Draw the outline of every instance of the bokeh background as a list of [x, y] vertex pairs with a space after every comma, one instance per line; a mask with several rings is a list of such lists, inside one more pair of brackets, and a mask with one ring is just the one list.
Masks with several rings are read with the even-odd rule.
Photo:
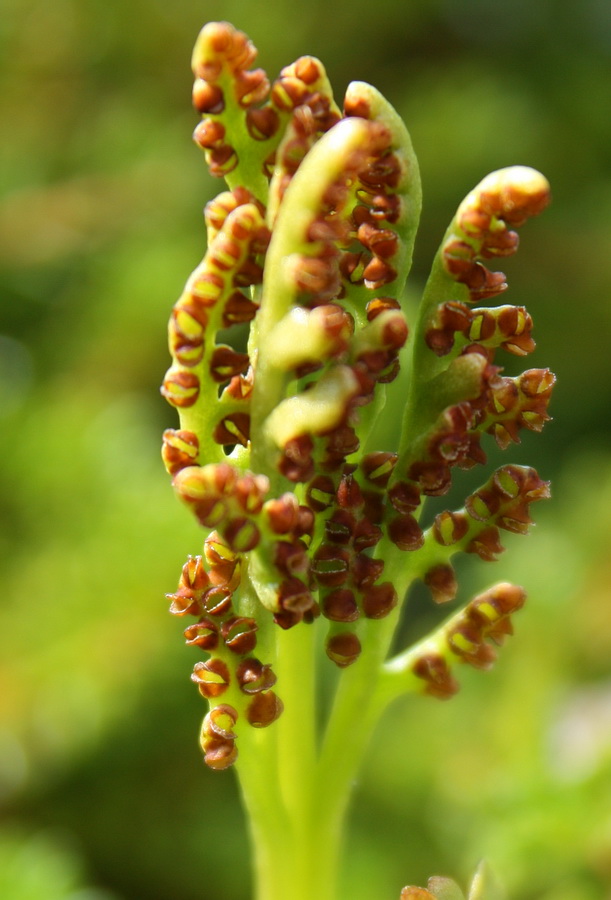
[[[203, 706], [189, 681], [192, 660], [162, 595], [174, 588], [184, 556], [199, 549], [202, 536], [174, 500], [159, 458], [160, 432], [176, 421], [157, 391], [168, 360], [164, 332], [170, 308], [204, 249], [203, 204], [222, 186], [208, 177], [201, 152], [191, 144], [190, 52], [199, 27], [210, 19], [228, 19], [251, 35], [270, 76], [304, 52], [323, 58], [339, 98], [352, 78], [375, 82], [406, 119], [420, 158], [426, 200], [410, 291], [416, 296], [441, 235], [461, 198], [486, 172], [520, 162], [542, 169], [553, 184], [554, 204], [544, 216], [524, 227], [519, 257], [508, 261], [509, 301], [529, 306], [538, 343], [530, 365], [554, 368], [559, 379], [549, 427], [506, 453], [502, 460], [530, 463], [554, 483], [554, 499], [536, 512], [539, 525], [528, 539], [507, 540], [508, 551], [495, 566], [461, 564], [461, 598], [503, 577], [528, 585], [530, 600], [493, 673], [462, 672], [463, 691], [449, 704], [410, 698], [390, 711], [373, 743], [353, 804], [343, 896], [396, 899], [403, 883], [424, 883], [433, 872], [466, 881], [481, 857], [487, 857], [514, 900], [609, 900], [611, 896], [611, 351], [611, 6], [607, 0], [375, 0], [267, 0], [266, 4], [236, 0], [4, 0], [0, 24], [0, 431], [0, 897], [13, 900], [241, 900], [249, 897], [248, 842], [233, 776], [205, 770], [195, 741]], [[411, 627], [426, 627], [429, 608], [415, 596]]]

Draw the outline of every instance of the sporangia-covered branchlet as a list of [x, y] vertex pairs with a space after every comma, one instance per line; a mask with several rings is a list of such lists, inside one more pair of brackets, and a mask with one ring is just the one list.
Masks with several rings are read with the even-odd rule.
[[[169, 610], [187, 621], [184, 640], [199, 653], [191, 678], [209, 705], [199, 739], [207, 764], [221, 770], [236, 762], [249, 811], [257, 816], [263, 802], [259, 784], [266, 766], [280, 773], [265, 795], [297, 842], [300, 816], [323, 815], [314, 792], [323, 783], [342, 809], [369, 733], [387, 702], [408, 691], [446, 699], [458, 691], [457, 664], [489, 668], [526, 597], [523, 588], [501, 582], [460, 607], [432, 634], [393, 656], [388, 655], [409, 584], [422, 579], [436, 604], [454, 601], [461, 591], [451, 561], [458, 552], [493, 561], [502, 553], [501, 532], [527, 532], [532, 502], [549, 497], [549, 487], [532, 468], [508, 464], [487, 475], [461, 508], [441, 510], [426, 528], [421, 524], [424, 501], [448, 493], [455, 470], [484, 465], [491, 441], [504, 450], [525, 430], [542, 430], [555, 378], [546, 368], [505, 375], [504, 367], [534, 350], [533, 320], [525, 307], [497, 303], [508, 284], [497, 263], [518, 249], [518, 229], [547, 206], [550, 186], [539, 172], [519, 165], [488, 174], [460, 204], [436, 255], [415, 320], [408, 325], [403, 297], [419, 220], [421, 193], [418, 165], [408, 132], [396, 112], [374, 87], [358, 81], [349, 85], [342, 104], [336, 102], [322, 63], [306, 55], [284, 69], [273, 83], [255, 64], [256, 50], [246, 36], [226, 23], [210, 23], [201, 30], [193, 53], [194, 105], [203, 118], [193, 133], [213, 175], [225, 177], [228, 188], [205, 207], [208, 248], [172, 310], [169, 326], [170, 365], [161, 392], [179, 413], [180, 427], [163, 433], [163, 458], [175, 491], [204, 529], [203, 552], [186, 561]], [[341, 670], [334, 705], [323, 714], [315, 706], [322, 661]], [[397, 444], [388, 447], [378, 440], [378, 426], [386, 414], [397, 418]], [[294, 764], [310, 793], [288, 781]], [[431, 897], [428, 889], [405, 888], [405, 897]]]

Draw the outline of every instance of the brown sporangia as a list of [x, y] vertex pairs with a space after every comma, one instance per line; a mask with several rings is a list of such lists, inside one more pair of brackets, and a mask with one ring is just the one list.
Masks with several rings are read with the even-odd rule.
[[442, 260], [447, 273], [454, 279], [468, 288], [468, 299], [472, 302], [491, 298], [507, 289], [507, 285], [504, 273], [490, 271], [480, 260], [508, 256], [516, 252], [518, 244], [518, 234], [511, 229], [522, 225], [527, 219], [540, 213], [549, 204], [549, 187], [542, 175], [523, 166], [491, 173], [465, 199], [459, 208], [454, 222], [455, 230], [447, 239], [442, 248]]
[[205, 662], [199, 662], [195, 664], [191, 678], [196, 683], [201, 694], [206, 698], [211, 699], [219, 697], [226, 691], [229, 686], [231, 679], [230, 671], [227, 665], [222, 659], [216, 658], [212, 658]]
[[255, 476], [250, 473], [243, 474], [227, 462], [203, 466], [193, 466], [182, 469], [175, 476], [173, 486], [180, 499], [190, 506], [199, 522], [206, 527], [216, 528], [231, 548], [238, 553], [253, 549], [259, 541], [259, 529], [254, 518], [261, 512], [265, 498], [269, 490], [269, 482], [265, 476]]
[[234, 616], [222, 622], [221, 633], [224, 644], [229, 650], [238, 655], [250, 654], [254, 650], [257, 641], [256, 637], [256, 633], [258, 626], [255, 619], [241, 616]]
[[453, 655], [476, 668], [489, 668], [494, 662], [497, 655], [488, 641], [492, 641], [496, 645], [502, 644], [506, 637], [514, 633], [510, 616], [523, 607], [526, 597], [524, 589], [508, 583], [501, 583], [474, 598], [460, 614], [454, 618], [446, 631], [448, 645]]
[[184, 408], [193, 406], [197, 401], [200, 391], [200, 380], [197, 374], [187, 371], [170, 369], [166, 375], [161, 389], [161, 393], [169, 403], [178, 408]]
[[264, 664], [258, 659], [254, 657], [248, 657], [239, 663], [236, 670], [236, 678], [240, 689], [243, 693], [250, 694], [255, 694], [260, 692], [269, 690], [276, 682], [276, 678], [271, 669], [271, 666]]
[[[500, 531], [527, 532], [532, 502], [549, 496], [549, 486], [529, 467], [504, 465], [466, 499], [463, 509], [440, 511], [423, 531], [423, 502], [449, 492], [455, 469], [468, 469], [486, 462], [486, 441], [505, 448], [524, 432], [543, 429], [555, 378], [548, 369], [531, 368], [518, 375], [505, 374], [497, 358], [525, 356], [535, 348], [532, 317], [523, 306], [487, 304], [507, 287], [506, 277], [490, 263], [517, 251], [517, 228], [547, 205], [550, 188], [541, 174], [521, 166], [490, 174], [463, 200], [443, 241], [416, 322], [408, 327], [404, 293], [420, 208], [419, 168], [405, 127], [388, 102], [371, 86], [353, 81], [339, 109], [321, 61], [306, 55], [282, 69], [275, 81], [255, 65], [257, 51], [246, 35], [224, 22], [203, 27], [193, 53], [193, 103], [202, 117], [193, 134], [213, 175], [225, 177], [229, 188], [207, 203], [204, 214], [208, 248], [173, 308], [167, 330], [172, 362], [160, 390], [179, 413], [180, 427], [164, 431], [162, 457], [176, 493], [205, 531], [203, 550], [186, 561], [175, 593], [167, 594], [173, 616], [189, 617], [184, 641], [208, 656], [194, 666], [192, 679], [210, 703], [200, 739], [207, 765], [222, 770], [236, 761], [240, 729], [270, 726], [282, 712], [282, 683], [275, 694], [275, 653], [290, 628], [308, 628], [320, 616], [326, 619], [324, 651], [336, 666], [370, 665], [371, 654], [360, 654], [380, 634], [386, 642], [411, 579], [422, 578], [436, 604], [454, 600], [459, 590], [451, 556], [464, 551], [491, 562], [502, 552]], [[406, 657], [395, 673], [434, 697], [448, 698], [459, 689], [450, 667], [459, 660], [484, 669], [495, 659], [492, 645], [511, 633], [511, 616], [524, 602], [523, 590], [503, 583], [476, 598]], [[430, 900], [431, 891], [408, 886], [404, 900]]]
[[547, 411], [556, 377], [547, 369], [529, 369], [516, 378], [498, 377], [487, 391], [485, 405], [478, 413], [478, 429], [493, 435], [498, 445], [504, 449], [512, 442], [520, 443], [519, 431], [523, 429], [539, 432], [550, 418]]
[[532, 318], [524, 307], [502, 306], [490, 309], [473, 309], [459, 301], [448, 301], [439, 305], [429, 321], [425, 334], [426, 343], [437, 356], [444, 356], [451, 352], [454, 347], [474, 343], [486, 347], [501, 348], [517, 356], [522, 356], [534, 351], [535, 344], [531, 334], [533, 325]]
[[440, 653], [432, 652], [425, 652], [416, 659], [412, 668], [413, 674], [424, 682], [424, 692], [439, 699], [448, 699], [458, 692], [459, 688], [458, 682], [452, 677], [450, 668], [446, 660]]
[[180, 470], [197, 462], [199, 451], [199, 441], [195, 433], [185, 430], [166, 429], [163, 434], [162, 456], [166, 469], [170, 475], [174, 475]]
[[425, 584], [430, 590], [433, 601], [438, 604], [448, 602], [454, 600], [456, 596], [458, 587], [456, 574], [452, 566], [447, 563], [440, 563], [430, 568], [425, 574], [423, 580]]
[[272, 691], [268, 690], [256, 694], [247, 706], [246, 715], [249, 724], [258, 728], [268, 727], [282, 714], [283, 708], [282, 700]]
[[200, 744], [204, 753], [205, 762], [212, 769], [221, 770], [231, 766], [237, 757], [237, 748], [235, 743], [236, 735], [233, 729], [238, 719], [238, 712], [230, 704], [220, 704], [212, 707], [204, 719], [200, 735]]
[[241, 148], [227, 139], [223, 123], [217, 118], [223, 114], [229, 106], [242, 111], [246, 118], [250, 109], [257, 106], [266, 99], [269, 93], [269, 82], [263, 69], [249, 69], [257, 55], [256, 49], [244, 34], [227, 23], [209, 23], [201, 32], [193, 54], [193, 68], [195, 79], [193, 90], [193, 102], [196, 109], [204, 118], [195, 130], [194, 139], [206, 152], [206, 159], [212, 175], [225, 177], [239, 165]]
[[196, 623], [190, 625], [184, 630], [185, 641], [188, 646], [196, 646], [203, 650], [212, 651], [218, 646], [219, 640], [219, 628], [217, 622], [210, 618], [202, 618]]
[[339, 588], [327, 592], [323, 594], [322, 605], [322, 612], [325, 617], [332, 621], [341, 622], [352, 622], [359, 618], [360, 612], [354, 591], [344, 588]]
[[365, 587], [363, 593], [362, 605], [364, 614], [367, 618], [376, 619], [384, 618], [397, 606], [399, 599], [396, 590], [390, 582], [385, 582], [380, 584], [373, 584]]
[[459, 542], [469, 532], [469, 521], [467, 515], [463, 512], [454, 512], [446, 510], [435, 516], [434, 522], [432, 528], [432, 532], [435, 539], [438, 543], [444, 546], [451, 546]]
[[508, 464], [498, 469], [484, 485], [466, 498], [464, 510], [455, 511], [446, 510], [436, 516], [430, 532], [436, 543], [453, 551], [461, 550], [478, 555], [486, 561], [493, 561], [504, 549], [500, 542], [500, 528], [515, 533], [525, 534], [532, 522], [530, 515], [530, 503], [550, 497], [549, 483], [541, 480], [533, 468]]
[[421, 548], [424, 542], [422, 530], [415, 517], [410, 513], [398, 514], [389, 520], [388, 527], [388, 534], [393, 543], [401, 550], [408, 551], [415, 551]]
[[361, 644], [359, 638], [355, 633], [348, 631], [340, 631], [328, 636], [326, 644], [326, 652], [328, 657], [340, 668], [345, 668], [356, 662], [361, 652]]

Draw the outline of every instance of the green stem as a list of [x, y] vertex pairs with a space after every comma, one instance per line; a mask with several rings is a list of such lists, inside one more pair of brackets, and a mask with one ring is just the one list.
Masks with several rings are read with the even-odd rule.
[[253, 868], [256, 900], [274, 900], [277, 896], [276, 883], [286, 882], [285, 855], [282, 851], [286, 827], [286, 818], [281, 806], [266, 762], [267, 754], [257, 756], [251, 752], [244, 753], [237, 766], [243, 800], [249, 825], [252, 844]]
[[285, 708], [279, 720], [263, 732], [244, 734], [241, 738], [241, 754], [237, 764], [244, 800], [251, 826], [255, 860], [256, 900], [335, 900], [340, 838], [340, 830], [334, 827], [338, 820], [333, 810], [325, 810], [326, 819], [321, 819], [317, 801], [321, 791], [317, 776], [315, 715], [316, 673], [315, 658], [316, 626], [303, 626], [286, 631], [277, 630], [275, 670]]

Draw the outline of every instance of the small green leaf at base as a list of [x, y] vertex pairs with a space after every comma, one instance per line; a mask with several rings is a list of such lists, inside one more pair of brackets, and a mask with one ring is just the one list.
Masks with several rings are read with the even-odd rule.
[[468, 900], [506, 900], [506, 895], [498, 881], [492, 872], [487, 862], [485, 860], [480, 863], [472, 881], [468, 897]]

